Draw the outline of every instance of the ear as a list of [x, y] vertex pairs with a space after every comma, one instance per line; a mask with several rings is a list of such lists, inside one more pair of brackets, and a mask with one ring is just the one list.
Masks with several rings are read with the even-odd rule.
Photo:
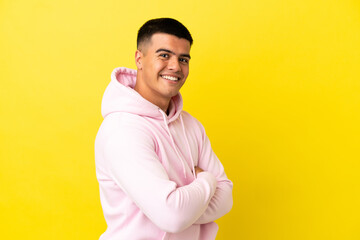
[[142, 62], [143, 54], [140, 50], [136, 50], [135, 55], [135, 62], [138, 70], [141, 70], [142, 68]]

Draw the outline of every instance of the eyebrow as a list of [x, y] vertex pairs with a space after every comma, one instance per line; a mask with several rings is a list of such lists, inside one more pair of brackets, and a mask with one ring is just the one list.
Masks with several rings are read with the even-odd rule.
[[[167, 49], [159, 48], [161, 49], [156, 50], [156, 52], [154, 53], [162, 52], [162, 51], [170, 53], [176, 55], [175, 53]], [[190, 59], [191, 59], [190, 55], [188, 54], [180, 54], [181, 57], [186, 57]]]

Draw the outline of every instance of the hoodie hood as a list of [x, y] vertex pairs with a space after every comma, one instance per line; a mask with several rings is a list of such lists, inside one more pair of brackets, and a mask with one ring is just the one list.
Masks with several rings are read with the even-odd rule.
[[[145, 99], [136, 91], [134, 89], [136, 81], [137, 71], [123, 67], [115, 68], [111, 74], [111, 79], [110, 83], [106, 89], [102, 99], [101, 112], [104, 118], [108, 115], [115, 112], [125, 112], [156, 119], [163, 120], [164, 112], [159, 107]], [[169, 123], [177, 119], [182, 111], [183, 101], [180, 92], [176, 96], [172, 97], [169, 107], [169, 112], [167, 119]]]

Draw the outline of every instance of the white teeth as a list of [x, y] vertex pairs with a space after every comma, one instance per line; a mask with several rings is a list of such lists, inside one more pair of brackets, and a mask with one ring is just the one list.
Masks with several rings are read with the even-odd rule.
[[175, 81], [179, 80], [179, 78], [165, 75], [162, 76], [162, 77], [168, 80]]

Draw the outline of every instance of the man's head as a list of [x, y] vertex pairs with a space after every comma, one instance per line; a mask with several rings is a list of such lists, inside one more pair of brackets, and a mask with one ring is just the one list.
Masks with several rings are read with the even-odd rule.
[[148, 21], [139, 29], [137, 39], [137, 48], [139, 49], [145, 44], [149, 41], [150, 41], [153, 34], [158, 33], [164, 33], [176, 36], [179, 38], [182, 38], [188, 40], [191, 46], [193, 42], [192, 36], [188, 30], [183, 24], [176, 20], [171, 18], [159, 18], [155, 19], [152, 19]]
[[183, 25], [174, 19], [164, 18], [160, 19], [154, 19], [147, 22], [140, 28], [138, 36], [138, 48], [135, 54], [135, 60], [137, 67], [137, 81], [134, 89], [146, 99], [159, 107], [165, 111], [168, 107], [170, 101], [173, 96], [177, 95], [180, 89], [185, 82], [189, 72], [190, 51], [192, 40], [190, 33]]

